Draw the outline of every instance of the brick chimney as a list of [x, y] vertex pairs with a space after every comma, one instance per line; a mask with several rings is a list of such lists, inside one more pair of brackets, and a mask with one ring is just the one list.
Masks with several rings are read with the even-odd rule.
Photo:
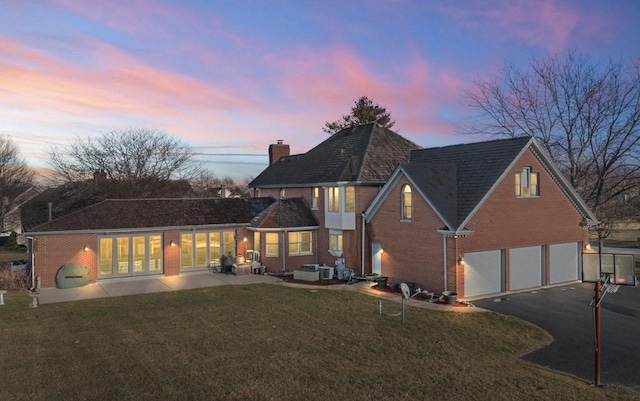
[[290, 149], [288, 144], [284, 144], [282, 140], [277, 140], [277, 144], [271, 144], [269, 147], [269, 163], [270, 165], [274, 163], [279, 159], [284, 156], [290, 156]]

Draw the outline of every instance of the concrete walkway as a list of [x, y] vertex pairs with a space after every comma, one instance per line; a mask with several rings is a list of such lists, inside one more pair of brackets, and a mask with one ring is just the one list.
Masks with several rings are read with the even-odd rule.
[[[182, 290], [229, 285], [265, 284], [280, 285], [316, 291], [348, 291], [357, 292], [376, 297], [385, 302], [402, 303], [402, 297], [398, 294], [379, 291], [374, 287], [374, 283], [363, 281], [353, 284], [318, 285], [287, 282], [277, 277], [268, 275], [229, 275], [217, 273], [200, 272], [167, 277], [161, 276], [106, 280], [80, 287], [67, 289], [49, 288], [42, 288], [38, 298], [41, 305], [47, 304], [101, 298]], [[447, 305], [416, 299], [410, 299], [406, 301], [406, 306], [411, 306], [441, 311], [466, 313], [473, 312], [486, 312], [487, 310], [471, 306], [466, 307]]]

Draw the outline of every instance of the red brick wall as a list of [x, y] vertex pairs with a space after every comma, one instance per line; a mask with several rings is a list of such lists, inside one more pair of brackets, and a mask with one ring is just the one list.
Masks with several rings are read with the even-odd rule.
[[[586, 241], [588, 232], [579, 226], [582, 217], [531, 151], [527, 151], [490, 196], [469, 222], [466, 227], [474, 232], [470, 235], [459, 239], [450, 238], [446, 239], [447, 269], [447, 289], [458, 292], [458, 298], [464, 297], [464, 265], [457, 262], [458, 256], [468, 252], [499, 249], [507, 249], [507, 261], [509, 248], [571, 242]], [[401, 222], [401, 188], [408, 181], [403, 177], [394, 187], [376, 214], [367, 230], [367, 241], [366, 248], [370, 248], [372, 242], [380, 242], [384, 251], [382, 258], [382, 274], [388, 276], [390, 282], [413, 281], [420, 287], [441, 292], [444, 288], [443, 243], [442, 235], [436, 232], [445, 226], [423, 198], [414, 189], [413, 194], [413, 218], [411, 222]], [[533, 198], [516, 198], [514, 188], [514, 175], [526, 166], [532, 167], [532, 171], [540, 173], [540, 196]], [[370, 249], [367, 249], [367, 263], [370, 270]], [[547, 270], [549, 265], [547, 253], [546, 258]]]
[[[458, 240], [459, 253], [498, 249], [506, 249], [506, 283], [508, 291], [509, 275], [508, 263], [509, 257], [509, 248], [543, 245], [547, 245], [545, 258], [547, 270], [549, 266], [548, 244], [587, 241], [588, 231], [580, 226], [582, 217], [559, 187], [531, 151], [527, 151], [490, 196], [482, 207], [470, 221], [467, 227], [475, 232], [471, 235]], [[516, 198], [514, 187], [514, 175], [525, 167], [532, 167], [532, 171], [540, 173], [540, 197]], [[459, 297], [463, 296], [463, 274], [458, 276], [457, 284]], [[549, 271], [545, 276], [549, 278]]]
[[374, 217], [370, 224], [371, 241], [380, 242], [383, 250], [382, 259], [382, 275], [387, 276], [390, 282], [415, 282], [418, 287], [431, 290], [442, 291], [444, 284], [443, 249], [443, 236], [436, 231], [445, 225], [426, 202], [412, 186], [412, 220], [408, 222], [401, 221], [401, 189], [404, 184], [409, 184], [404, 176], [395, 186]]
[[[361, 272], [361, 263], [362, 241], [361, 237], [362, 223], [361, 213], [366, 210], [379, 191], [381, 187], [377, 186], [355, 186], [356, 214], [356, 230], [343, 230], [343, 253], [341, 257], [345, 259], [345, 266], [354, 270], [358, 276]], [[314, 232], [314, 241], [317, 241], [317, 253], [314, 248], [315, 257], [313, 261], [302, 262], [325, 264], [329, 266], [335, 266], [336, 257], [329, 253], [329, 230], [324, 227], [325, 217], [324, 188], [320, 187], [318, 209], [313, 211], [321, 227], [318, 231]], [[299, 188], [285, 188], [285, 194], [286, 198], [303, 197], [311, 207], [312, 201], [312, 187], [301, 187]], [[261, 189], [261, 196], [271, 196], [277, 199], [279, 195], [279, 188], [273, 189]], [[365, 244], [365, 253], [370, 256], [365, 258], [365, 272], [371, 272], [370, 250]], [[266, 259], [272, 265], [282, 268], [282, 261], [280, 256]], [[291, 263], [287, 262], [287, 270], [294, 270], [289, 267]]]
[[[580, 227], [582, 217], [546, 171], [531, 151], [527, 151], [520, 160], [497, 187], [483, 206], [468, 223], [468, 228], [474, 231], [472, 235], [460, 240], [463, 252], [477, 251], [581, 241], [585, 238], [586, 230]], [[516, 198], [514, 188], [514, 177], [516, 172], [520, 172], [524, 166], [532, 166], [532, 172], [540, 172], [540, 197]]]
[[[69, 263], [82, 263], [90, 269], [92, 274], [92, 283], [98, 279], [98, 234], [69, 234], [67, 235], [40, 235], [35, 237], [35, 274], [41, 277], [41, 287], [55, 287], [55, 276], [60, 267]], [[171, 230], [162, 232], [164, 249], [163, 260], [164, 276], [180, 275], [180, 230]], [[244, 255], [245, 250], [253, 248], [253, 233], [240, 226], [236, 231], [236, 249], [238, 255]], [[113, 234], [116, 235], [132, 235], [131, 233]], [[224, 230], [231, 230], [234, 228], [224, 228]], [[201, 231], [218, 231], [214, 229]], [[83, 251], [86, 245], [88, 251]], [[242, 240], [247, 237], [246, 243]], [[171, 246], [172, 241], [176, 246]], [[148, 233], [158, 233], [152, 231]]]
[[[34, 255], [35, 275], [41, 277], [41, 287], [55, 287], [55, 277], [58, 271], [64, 264], [73, 263], [81, 263], [87, 266], [92, 272], [92, 282], [95, 282], [97, 277], [97, 236], [93, 234], [77, 234], [73, 235], [54, 235], [38, 236], [34, 237]], [[88, 250], [84, 252], [85, 244]]]

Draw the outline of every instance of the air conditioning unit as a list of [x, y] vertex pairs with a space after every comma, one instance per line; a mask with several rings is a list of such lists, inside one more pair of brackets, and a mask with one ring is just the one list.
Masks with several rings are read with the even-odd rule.
[[332, 279], [333, 274], [332, 273], [333, 268], [332, 267], [322, 266], [320, 268], [319, 266], [320, 274], [320, 279]]
[[312, 270], [318, 270], [319, 268], [319, 264], [303, 264], [303, 268], [305, 269]]

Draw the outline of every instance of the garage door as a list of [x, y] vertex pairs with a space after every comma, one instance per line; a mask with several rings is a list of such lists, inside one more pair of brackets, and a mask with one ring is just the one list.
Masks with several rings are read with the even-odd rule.
[[464, 255], [465, 259], [464, 266], [464, 298], [496, 293], [503, 291], [502, 280], [503, 275], [501, 250], [495, 250], [493, 251], [471, 252]]
[[509, 289], [512, 291], [542, 286], [543, 282], [543, 267], [542, 246], [515, 248], [509, 250]]
[[579, 258], [580, 242], [574, 242], [572, 243], [556, 244], [550, 245], [549, 264], [550, 284], [554, 284], [559, 283], [578, 280], [579, 266]]

